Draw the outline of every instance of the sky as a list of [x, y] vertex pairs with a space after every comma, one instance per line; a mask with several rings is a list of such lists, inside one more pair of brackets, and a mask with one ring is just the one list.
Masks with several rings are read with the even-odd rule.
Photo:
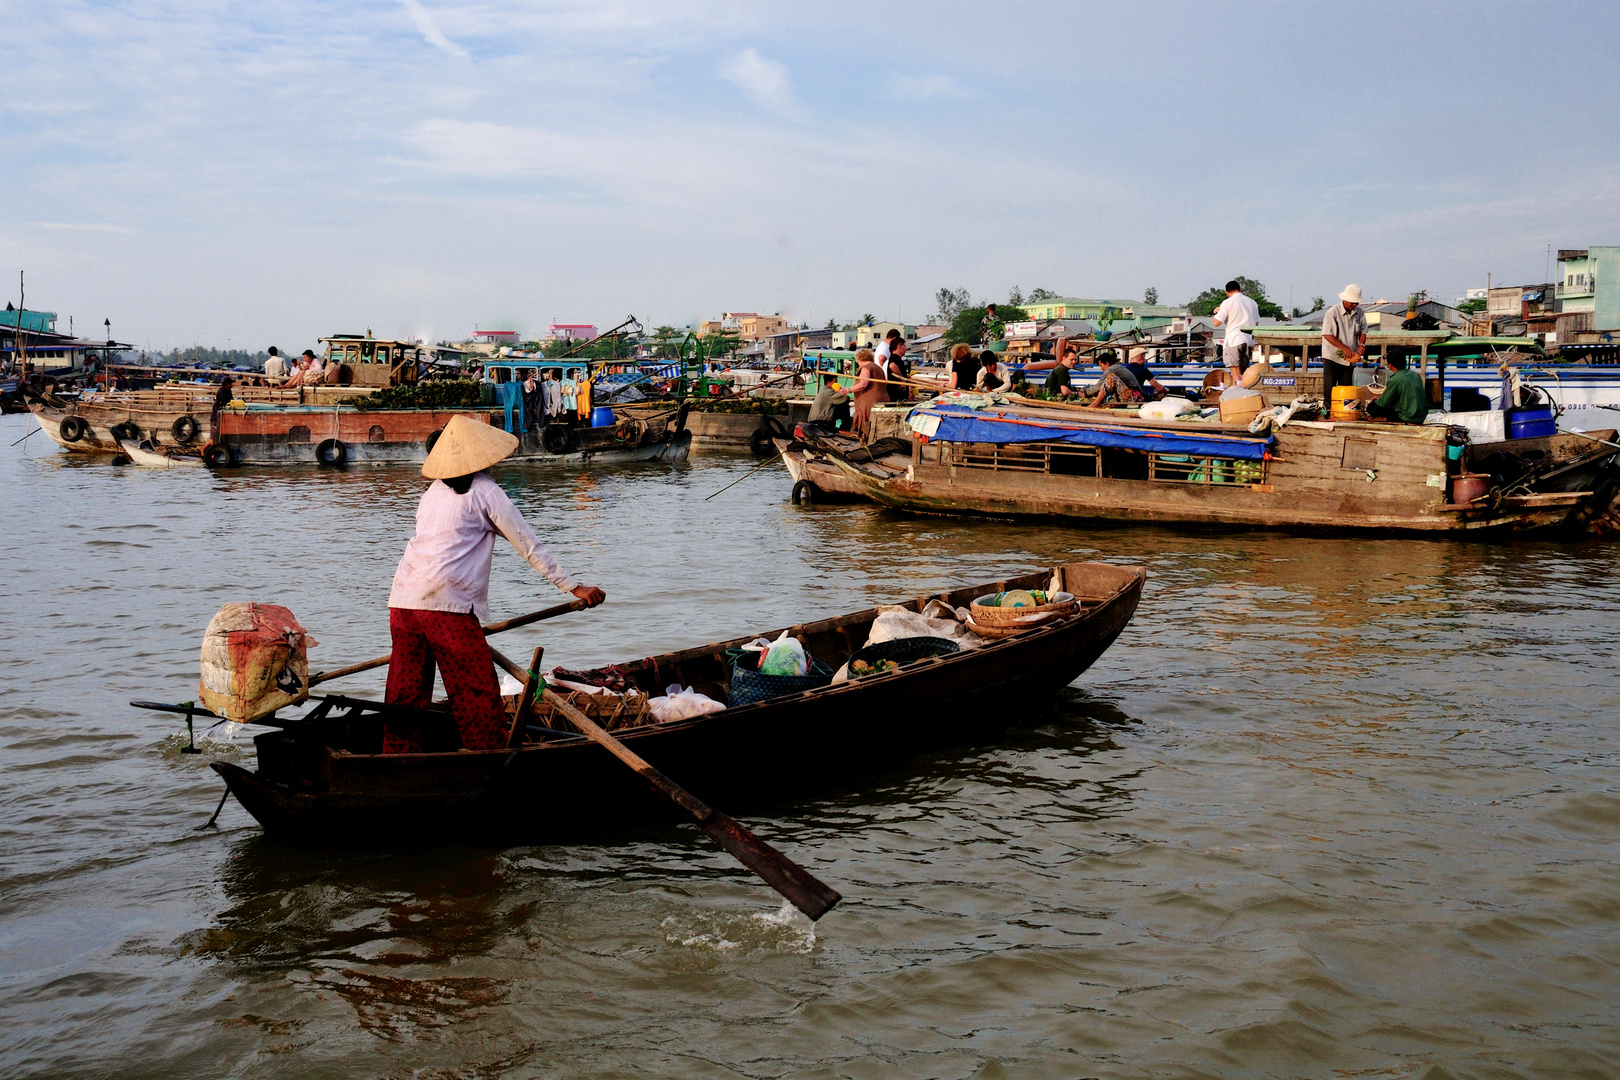
[[862, 316], [925, 321], [942, 285], [1001, 300], [1013, 286], [1084, 297], [1186, 299], [1239, 273], [1260, 280], [1278, 303], [1300, 307], [1357, 281], [1372, 298], [1546, 280], [1548, 249], [1620, 243], [1620, 3], [884, 3], [532, 2], [429, 0], [114, 2], [0, 0], [0, 296], [16, 302], [18, 270], [26, 271], [28, 304], [137, 345], [301, 349], [332, 332], [458, 339], [483, 326], [542, 334], [550, 321], [684, 325], [731, 310], [773, 311], [815, 325]]

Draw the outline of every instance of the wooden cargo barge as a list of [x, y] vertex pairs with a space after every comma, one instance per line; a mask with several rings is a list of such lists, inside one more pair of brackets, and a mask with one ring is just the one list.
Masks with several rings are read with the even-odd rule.
[[[1238, 425], [1174, 425], [1102, 415], [1088, 422], [1055, 410], [1019, 409], [1001, 415], [1016, 424], [1050, 425], [1053, 436], [1067, 435], [1077, 424], [1099, 431], [1098, 446], [1055, 438], [1000, 443], [917, 438], [910, 447], [862, 462], [856, 441], [807, 430], [805, 442], [827, 455], [872, 501], [919, 513], [1059, 518], [1084, 521], [1373, 532], [1507, 532], [1582, 526], [1606, 512], [1620, 484], [1620, 449], [1598, 445], [1593, 438], [1615, 441], [1613, 430], [1467, 446], [1461, 462], [1448, 461], [1445, 427], [1363, 422], [1288, 424], [1267, 441], [1263, 455], [1240, 458], [1238, 448], [1255, 441]], [[1492, 465], [1487, 456], [1506, 452], [1539, 465], [1535, 484], [1469, 491]], [[1191, 436], [1215, 448], [1201, 453], [1149, 449], [1152, 438]]]
[[[502, 413], [485, 408], [434, 410], [360, 410], [348, 406], [328, 409], [275, 409], [231, 408], [222, 413], [220, 447], [229, 457], [214, 464], [238, 466], [279, 465], [421, 464], [451, 416], [463, 415], [478, 422], [502, 425]], [[645, 461], [677, 461], [686, 458], [691, 443], [691, 433], [678, 429], [672, 416], [661, 426], [628, 419], [612, 426], [545, 429], [520, 433], [520, 446], [510, 460], [576, 464]]]

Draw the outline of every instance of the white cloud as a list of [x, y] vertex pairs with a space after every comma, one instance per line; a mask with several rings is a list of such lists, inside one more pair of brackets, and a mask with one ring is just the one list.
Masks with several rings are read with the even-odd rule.
[[922, 76], [895, 74], [888, 78], [888, 90], [892, 97], [913, 100], [923, 100], [935, 98], [959, 99], [967, 96], [952, 76], [941, 74]]
[[417, 0], [400, 0], [416, 28], [426, 43], [449, 54], [464, 58], [468, 56], [467, 51], [449, 40], [442, 31], [431, 13]]
[[52, 230], [74, 231], [109, 234], [133, 234], [139, 231], [132, 227], [100, 223], [87, 223], [53, 222], [36, 221], [28, 223], [37, 228]]
[[759, 106], [787, 117], [797, 117], [801, 111], [794, 97], [785, 67], [781, 63], [763, 58], [754, 47], [749, 47], [730, 59], [721, 71], [722, 75], [741, 89]]

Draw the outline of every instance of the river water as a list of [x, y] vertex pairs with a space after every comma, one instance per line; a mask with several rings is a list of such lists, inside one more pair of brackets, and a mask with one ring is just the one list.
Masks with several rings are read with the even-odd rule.
[[[1617, 548], [1603, 543], [1336, 539], [914, 519], [860, 505], [796, 508], [776, 467], [702, 502], [756, 463], [739, 455], [699, 455], [688, 464], [575, 472], [511, 466], [498, 477], [567, 568], [610, 594], [604, 608], [510, 635], [513, 655], [544, 641], [554, 661], [594, 665], [1081, 557], [1142, 564], [1151, 576], [1138, 616], [1109, 654], [1054, 707], [1007, 701], [1006, 727], [991, 745], [947, 747], [765, 815], [729, 808], [847, 896], [814, 928], [690, 828], [660, 824], [600, 847], [300, 849], [268, 841], [233, 801], [214, 830], [198, 832], [222, 789], [207, 759], [252, 760], [251, 732], [216, 730], [188, 757], [177, 718], [129, 709], [129, 699], [192, 697], [202, 628], [226, 600], [284, 602], [321, 642], [312, 663], [326, 668], [386, 651], [386, 589], [424, 483], [411, 469], [210, 473], [121, 468], [60, 453], [17, 416], [0, 420], [0, 514], [7, 621], [0, 662], [0, 1077], [1396, 1077], [1620, 1076], [1620, 679], [1615, 662]], [[496, 617], [555, 603], [556, 593], [503, 545], [491, 590]], [[344, 684], [353, 693], [381, 690], [380, 672]], [[856, 737], [829, 715], [824, 738]]]

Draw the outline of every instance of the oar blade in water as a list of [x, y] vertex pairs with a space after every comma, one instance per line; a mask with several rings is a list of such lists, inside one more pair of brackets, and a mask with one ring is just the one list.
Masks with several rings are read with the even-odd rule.
[[721, 811], [712, 810], [712, 815], [701, 828], [723, 848], [770, 885], [813, 921], [818, 920], [841, 900], [841, 895], [777, 850], [761, 841], [755, 834]]

